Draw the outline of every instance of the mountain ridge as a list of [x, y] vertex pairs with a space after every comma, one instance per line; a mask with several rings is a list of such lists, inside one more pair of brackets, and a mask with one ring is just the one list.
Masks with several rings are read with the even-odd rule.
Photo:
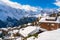
[[[34, 20], [35, 21], [36, 20], [36, 16], [38, 16], [38, 15], [42, 16], [41, 14], [44, 14], [45, 13], [48, 14], [48, 11], [47, 10], [43, 10], [42, 8], [36, 8], [36, 7], [33, 7], [29, 5], [21, 5], [22, 4], [16, 3], [16, 2], [12, 2], [12, 1], [6, 0], [5, 2], [4, 0], [0, 0], [0, 21], [1, 21], [1, 23], [0, 23], [0, 27], [2, 27], [4, 24], [5, 26], [12, 26], [13, 25], [13, 26], [17, 24], [17, 26], [20, 25], [22, 23], [22, 24], [27, 23]], [[35, 17], [34, 15], [36, 15]], [[24, 17], [25, 19], [23, 19]], [[18, 22], [21, 22], [21, 23]], [[1, 25], [2, 22], [2, 25]], [[30, 17], [28, 18], [28, 17]], [[24, 20], [22, 21], [22, 20]], [[44, 16], [44, 15], [43, 16]], [[33, 18], [33, 19], [32, 18]], [[21, 20], [20, 20], [21, 19]], [[28, 21], [29, 20], [29, 21]]]

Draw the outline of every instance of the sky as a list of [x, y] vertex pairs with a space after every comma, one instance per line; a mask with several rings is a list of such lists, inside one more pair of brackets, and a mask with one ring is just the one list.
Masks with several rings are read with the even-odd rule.
[[46, 8], [58, 8], [58, 6], [54, 4], [56, 1], [57, 0], [11, 0], [11, 1], [19, 3], [23, 5], [28, 5], [37, 7]]

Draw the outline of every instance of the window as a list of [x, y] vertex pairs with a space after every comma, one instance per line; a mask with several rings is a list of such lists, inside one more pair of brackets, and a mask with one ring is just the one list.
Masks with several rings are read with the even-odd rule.
[[54, 24], [51, 24], [51, 26], [54, 26]]

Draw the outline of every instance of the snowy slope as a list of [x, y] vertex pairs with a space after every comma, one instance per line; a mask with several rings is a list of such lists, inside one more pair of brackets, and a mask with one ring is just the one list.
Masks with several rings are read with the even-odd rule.
[[60, 29], [56, 29], [58, 30], [48, 31], [44, 32], [38, 35], [38, 39], [36, 40], [60, 40]]

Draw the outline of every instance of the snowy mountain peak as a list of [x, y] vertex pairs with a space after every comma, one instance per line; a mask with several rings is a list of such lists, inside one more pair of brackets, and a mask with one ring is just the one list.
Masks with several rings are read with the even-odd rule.
[[[13, 2], [9, 0], [0, 0], [0, 27], [2, 27], [2, 26], [6, 26], [6, 23], [7, 25], [11, 26], [11, 25], [15, 25], [18, 24], [17, 22], [19, 21], [19, 22], [21, 22], [21, 23], [26, 23], [24, 21], [28, 21], [28, 20], [25, 20], [26, 19], [28, 18], [29, 19], [29, 23], [31, 20], [35, 20], [35, 18], [31, 19], [31, 18], [28, 18], [28, 17], [37, 17], [36, 15], [41, 16], [41, 14], [48, 13], [49, 12], [49, 10], [44, 10], [42, 8], [39, 7], [37, 8], [37, 7], [34, 7], [29, 5], [22, 5], [22, 4], [16, 2]], [[24, 20], [21, 21], [20, 19], [25, 18]], [[27, 18], [24, 17], [27, 17]], [[5, 23], [4, 23], [5, 22]], [[4, 25], [3, 24], [4, 24]]]
[[16, 18], [18, 20], [23, 17], [27, 15], [28, 16], [31, 14], [36, 12], [38, 8], [30, 6], [31, 5], [22, 5], [16, 2], [13, 2], [9, 0], [0, 0], [0, 19], [3, 21], [5, 21], [8, 16], [12, 18]]
[[14, 2], [7, 0], [3, 1], [5, 0], [0, 0], [0, 4], [4, 4], [9, 6], [13, 8], [22, 9], [23, 9], [27, 11], [31, 11], [29, 10], [33, 11], [37, 11], [38, 8], [30, 6], [31, 5], [22, 5], [16, 2]]

